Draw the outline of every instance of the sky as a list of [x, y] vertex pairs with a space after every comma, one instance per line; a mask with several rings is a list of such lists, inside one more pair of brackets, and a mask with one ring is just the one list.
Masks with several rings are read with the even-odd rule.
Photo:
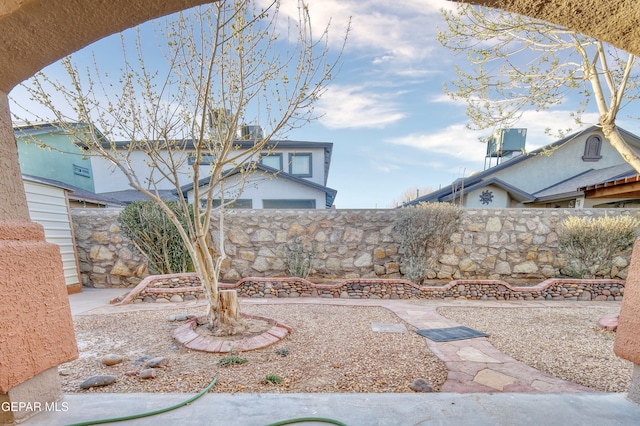
[[[456, 7], [450, 2], [441, 0], [308, 0], [314, 28], [321, 28], [331, 20], [330, 35], [334, 49], [338, 49], [345, 26], [351, 18], [351, 28], [343, 55], [340, 71], [317, 103], [316, 110], [322, 115], [313, 122], [288, 134], [288, 139], [334, 143], [328, 186], [338, 191], [335, 203], [336, 208], [394, 208], [405, 192], [420, 189], [423, 196], [426, 189], [436, 190], [458, 179], [484, 169], [486, 148], [478, 139], [489, 136], [490, 131], [471, 131], [466, 128], [465, 103], [447, 98], [443, 91], [443, 83], [452, 80], [456, 64], [465, 67], [465, 56], [456, 56], [436, 42], [436, 35], [445, 25], [440, 9]], [[561, 129], [575, 127], [569, 115], [576, 100], [568, 99], [552, 111], [525, 111], [517, 127], [527, 128], [526, 150], [532, 150], [555, 140], [544, 132], [544, 128]], [[112, 36], [84, 49], [84, 53], [92, 50], [103, 52], [119, 49], [120, 38]], [[640, 122], [621, 114], [618, 123], [627, 130], [640, 135]], [[281, 13], [297, 15], [295, 2], [284, 0]], [[597, 113], [585, 114], [585, 122], [591, 124], [597, 121]], [[18, 87], [9, 95], [22, 101], [25, 96]], [[60, 67], [52, 64], [44, 73], [60, 73]]]

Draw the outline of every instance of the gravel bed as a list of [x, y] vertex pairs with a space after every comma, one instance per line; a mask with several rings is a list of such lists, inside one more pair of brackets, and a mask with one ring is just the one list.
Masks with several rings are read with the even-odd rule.
[[613, 351], [615, 333], [601, 328], [596, 324], [599, 318], [605, 315], [619, 312], [619, 306], [611, 307], [582, 307], [524, 308], [487, 308], [447, 307], [437, 308], [440, 314], [461, 324], [490, 334], [489, 340], [497, 349], [523, 363], [561, 379], [583, 385], [600, 391], [611, 392], [627, 392], [632, 370], [632, 363], [616, 356]]
[[[228, 355], [204, 353], [177, 346], [171, 334], [177, 323], [168, 321], [169, 315], [182, 314], [204, 315], [204, 307], [177, 310], [143, 311], [74, 317], [74, 326], [80, 352], [80, 358], [59, 367], [64, 392], [115, 392], [119, 393], [148, 392], [197, 392], [209, 384], [215, 376], [219, 379], [213, 391], [229, 393], [240, 392], [303, 393], [326, 392], [411, 392], [409, 386], [414, 379], [423, 378], [430, 382], [437, 392], [448, 375], [443, 363], [428, 350], [426, 339], [413, 332], [414, 328], [407, 323], [408, 334], [372, 332], [372, 323], [404, 323], [399, 318], [384, 308], [316, 305], [250, 305], [242, 307], [242, 312], [275, 319], [294, 328], [293, 332], [283, 340], [265, 349], [235, 354], [248, 360], [245, 364], [220, 367], [219, 360]], [[144, 357], [164, 356], [169, 363], [158, 371], [156, 378], [142, 379], [136, 374], [146, 367], [137, 360]], [[78, 386], [87, 377], [100, 374], [117, 376], [117, 381], [112, 385], [81, 390]], [[101, 358], [110, 353], [124, 355], [124, 362], [113, 366], [103, 366]], [[265, 383], [266, 375], [277, 375], [283, 380], [279, 385]], [[283, 348], [289, 352], [285, 357], [279, 354]]]

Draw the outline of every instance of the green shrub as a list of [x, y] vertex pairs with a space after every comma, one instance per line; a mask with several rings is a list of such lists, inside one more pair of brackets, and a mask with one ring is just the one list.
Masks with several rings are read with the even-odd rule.
[[276, 354], [281, 355], [279, 356], [285, 357], [289, 355], [290, 353], [290, 351], [286, 348], [283, 347], [276, 350]]
[[427, 277], [428, 270], [434, 266], [438, 259], [443, 253], [453, 234], [458, 230], [461, 214], [461, 208], [449, 203], [420, 203], [420, 204], [400, 210], [394, 228], [399, 235], [402, 258], [403, 273], [410, 280], [421, 285]]
[[277, 385], [281, 384], [282, 380], [282, 378], [277, 375], [273, 374], [268, 374], [270, 375], [267, 375], [264, 381], [265, 383], [269, 383]]
[[[177, 229], [160, 206], [152, 201], [140, 201], [127, 205], [120, 214], [118, 221], [123, 232], [132, 242], [135, 247], [147, 258], [150, 269], [155, 273], [164, 274], [187, 272], [193, 271], [192, 261]], [[187, 224], [178, 202], [168, 202], [167, 204], [186, 228]]]
[[559, 251], [566, 260], [566, 266], [560, 271], [567, 275], [578, 278], [594, 278], [598, 275], [610, 276], [610, 268], [615, 256], [632, 248], [637, 235], [637, 231], [640, 221], [632, 216], [620, 216], [610, 217], [606, 215], [602, 217], [570, 217], [563, 221], [557, 228]]
[[316, 254], [316, 248], [312, 245], [304, 244], [299, 237], [296, 237], [289, 246], [288, 249], [287, 257], [284, 262], [285, 270], [286, 274], [290, 277], [296, 277], [306, 279], [311, 271], [312, 261]]
[[246, 363], [247, 361], [246, 359], [238, 356], [226, 356], [228, 357], [224, 357], [219, 360], [219, 365], [220, 367], [224, 367], [232, 365], [240, 365]]

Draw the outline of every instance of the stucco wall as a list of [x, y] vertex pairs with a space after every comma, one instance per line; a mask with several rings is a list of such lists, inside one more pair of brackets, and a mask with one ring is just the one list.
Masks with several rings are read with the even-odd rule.
[[[228, 256], [223, 269], [223, 280], [230, 283], [249, 276], [285, 276], [285, 260], [295, 237], [314, 245], [315, 252], [311, 277], [315, 280], [359, 278], [402, 278], [400, 244], [393, 227], [398, 210], [279, 210], [245, 211], [239, 210], [228, 214], [226, 218], [226, 249]], [[516, 283], [522, 280], [542, 280], [559, 276], [559, 269], [565, 262], [558, 253], [556, 225], [571, 215], [605, 215], [630, 214], [640, 217], [640, 210], [620, 210], [528, 209], [466, 209], [463, 214], [460, 231], [454, 234], [451, 244], [430, 276], [435, 280], [448, 281], [454, 279], [499, 279]], [[119, 209], [72, 209], [72, 213], [84, 285], [99, 287], [137, 285], [147, 274], [143, 261], [120, 232], [116, 223]], [[617, 258], [610, 274], [612, 278], [626, 279], [630, 253]]]
[[[0, 394], [6, 393], [15, 386], [59, 364], [75, 359], [78, 355], [65, 285], [59, 247], [44, 241], [44, 231], [42, 226], [34, 223], [0, 222], [0, 273], [4, 302], [0, 304], [0, 346]], [[37, 268], [32, 262], [37, 259]]]

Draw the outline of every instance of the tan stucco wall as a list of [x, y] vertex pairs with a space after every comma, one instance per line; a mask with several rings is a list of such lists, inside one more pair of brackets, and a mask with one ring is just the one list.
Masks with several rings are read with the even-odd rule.
[[44, 241], [44, 230], [39, 224], [24, 222], [6, 222], [0, 222], [0, 277], [2, 277], [2, 296], [4, 301], [0, 306], [0, 387], [0, 393], [5, 393], [15, 386], [46, 370], [77, 357], [77, 351], [59, 250], [58, 246]]
[[614, 347], [614, 352], [619, 356], [640, 365], [640, 240], [636, 240], [631, 260], [629, 274], [626, 283], [626, 289], [619, 318], [619, 322]]
[[640, 2], [636, 0], [499, 0], [459, 0], [462, 2], [495, 7], [562, 25], [580, 33], [592, 36], [640, 56]]

